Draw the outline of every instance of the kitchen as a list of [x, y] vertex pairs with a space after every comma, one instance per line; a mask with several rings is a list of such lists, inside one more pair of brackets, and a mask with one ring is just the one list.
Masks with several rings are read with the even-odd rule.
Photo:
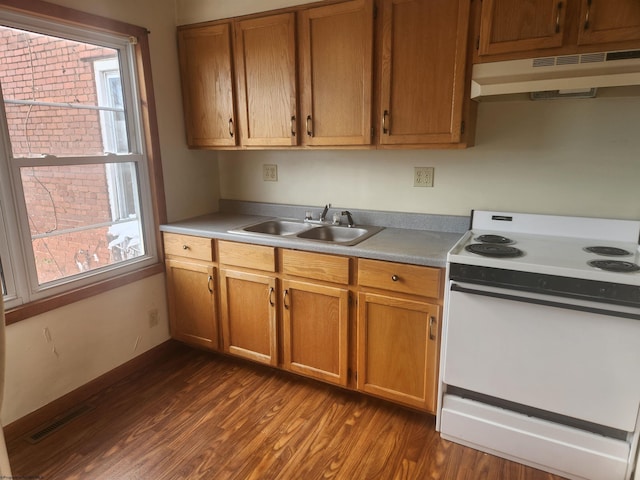
[[[110, 2], [69, 0], [53, 2], [143, 26], [150, 30], [151, 56], [156, 93], [168, 215], [170, 222], [217, 210], [219, 199], [322, 206], [328, 202], [343, 208], [459, 215], [468, 215], [472, 208], [628, 219], [640, 219], [637, 185], [640, 178], [638, 124], [640, 118], [639, 97], [603, 92], [597, 99], [532, 102], [523, 98], [480, 103], [475, 147], [466, 150], [328, 151], [271, 151], [213, 152], [188, 150], [185, 146], [175, 38], [175, 25], [245, 14], [263, 8], [257, 0], [241, 6], [231, 1], [211, 3], [188, 0], [173, 2]], [[7, 424], [131, 359], [135, 354], [121, 345], [133, 343], [138, 333], [121, 314], [123, 309], [143, 324], [150, 304], [159, 307], [162, 331], [155, 331], [141, 348], [152, 348], [168, 338], [163, 276], [157, 276], [139, 282], [124, 291], [115, 290], [8, 327], [8, 352], [7, 393], [2, 423]], [[49, 348], [42, 339], [43, 327], [56, 328], [59, 342], [68, 345], [68, 352], [55, 372], [56, 381], [51, 380]], [[414, 166], [435, 167], [434, 188], [414, 188], [412, 183]], [[262, 182], [262, 164], [278, 164], [278, 182]], [[101, 338], [89, 352], [83, 338]], [[301, 2], [273, 2], [274, 9]], [[88, 324], [84, 320], [89, 313], [96, 321]], [[26, 376], [32, 379], [28, 386], [20, 380]]]

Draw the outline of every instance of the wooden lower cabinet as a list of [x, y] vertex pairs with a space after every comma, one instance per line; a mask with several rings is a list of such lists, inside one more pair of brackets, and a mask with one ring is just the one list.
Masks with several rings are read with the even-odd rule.
[[276, 278], [272, 275], [246, 272], [223, 268], [220, 271], [220, 284], [223, 351], [258, 362], [274, 366], [278, 364], [277, 352], [276, 317]]
[[[164, 233], [165, 242], [168, 302], [172, 338], [188, 344], [230, 354], [347, 388], [351, 388], [413, 408], [435, 413], [436, 401], [443, 284], [443, 269], [335, 255], [308, 252], [219, 240], [215, 249], [211, 239]], [[352, 369], [357, 372], [355, 383], [349, 374]], [[357, 296], [357, 306], [349, 300]], [[216, 306], [219, 302], [219, 319]]]
[[437, 371], [440, 319], [440, 306], [425, 302], [372, 293], [360, 293], [358, 299], [357, 340], [357, 389], [387, 399], [434, 413], [436, 409], [437, 383]]
[[216, 298], [215, 294], [216, 272], [213, 265], [194, 261], [171, 258], [166, 260], [168, 304], [171, 334], [176, 340], [213, 350], [218, 350], [218, 321], [216, 313]]
[[283, 280], [283, 367], [294, 372], [335, 384], [346, 386], [348, 382], [348, 303], [349, 294], [348, 289], [297, 281]]

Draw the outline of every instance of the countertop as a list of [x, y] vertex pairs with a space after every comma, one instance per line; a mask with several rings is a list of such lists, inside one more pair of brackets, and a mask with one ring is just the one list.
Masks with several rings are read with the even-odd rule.
[[436, 267], [445, 267], [447, 253], [464, 233], [457, 233], [389, 227], [353, 246], [345, 246], [317, 241], [266, 235], [248, 235], [228, 232], [230, 230], [277, 217], [234, 213], [215, 213], [159, 226], [161, 231], [263, 245], [308, 251], [365, 258]]

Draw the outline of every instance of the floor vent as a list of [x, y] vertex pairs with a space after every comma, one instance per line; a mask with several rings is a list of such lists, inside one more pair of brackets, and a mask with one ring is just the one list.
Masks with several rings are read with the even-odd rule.
[[32, 432], [28, 434], [25, 438], [29, 443], [35, 444], [57, 431], [75, 419], [95, 408], [87, 404], [83, 404], [73, 408], [73, 409], [55, 418], [46, 424], [42, 425]]

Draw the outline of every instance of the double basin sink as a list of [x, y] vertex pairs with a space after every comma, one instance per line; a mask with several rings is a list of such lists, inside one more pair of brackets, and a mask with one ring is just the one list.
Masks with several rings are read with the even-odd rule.
[[385, 227], [373, 226], [356, 226], [352, 227], [330, 224], [306, 222], [297, 220], [277, 219], [270, 219], [228, 231], [237, 234], [260, 236], [275, 236], [290, 239], [309, 240], [348, 246], [355, 245], [377, 233]]

